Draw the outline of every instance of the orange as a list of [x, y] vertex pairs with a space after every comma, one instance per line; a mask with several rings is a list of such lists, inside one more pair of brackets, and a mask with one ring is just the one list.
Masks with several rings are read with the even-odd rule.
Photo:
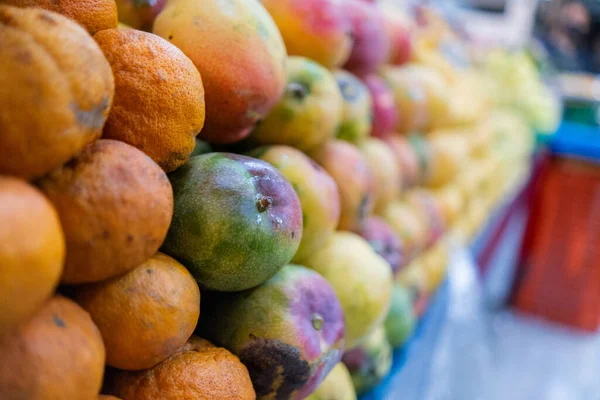
[[78, 24], [61, 15], [40, 9], [23, 9], [0, 5], [0, 133], [0, 174], [14, 175], [29, 179], [42, 176], [66, 162], [86, 145], [100, 136], [113, 99], [114, 83], [110, 66], [95, 42]]
[[204, 90], [200, 74], [190, 59], [174, 45], [159, 36], [131, 29], [113, 29], [100, 32], [94, 37], [111, 65], [115, 78], [115, 99], [104, 130], [104, 137], [123, 141], [132, 145], [143, 151], [155, 161], [167, 172], [173, 171], [185, 163], [194, 149], [196, 136], [203, 128], [205, 115]]
[[72, 301], [61, 296], [55, 296], [28, 322], [12, 333], [0, 339], [0, 393], [2, 398], [16, 400], [24, 399], [33, 400], [96, 399], [101, 388], [104, 372], [105, 350], [100, 333], [88, 314]]
[[196, 327], [200, 311], [200, 293], [197, 283], [189, 272], [174, 259], [162, 253], [158, 253], [126, 274], [102, 282], [81, 286], [76, 289], [75, 298], [83, 308], [88, 311], [99, 328], [106, 346], [108, 365], [125, 370], [136, 370], [150, 368], [162, 361], [184, 346]]
[[22, 7], [42, 8], [51, 11], [62, 14], [76, 21], [81, 25], [92, 35], [101, 30], [115, 28], [117, 27], [118, 20], [117, 13], [117, 6], [115, 0], [62, 0], [58, 1], [54, 0], [0, 0], [0, 3]]
[[0, 281], [0, 335], [23, 322], [34, 314], [52, 294], [58, 282], [63, 268], [65, 252], [65, 244], [63, 232], [56, 211], [40, 191], [20, 179], [0, 176], [0, 264], [1, 268]]
[[142, 152], [127, 144], [112, 140], [100, 140], [89, 145], [74, 159], [39, 182], [40, 186], [56, 207], [66, 236], [67, 252], [62, 282], [71, 284], [95, 282], [122, 274], [135, 267], [153, 255], [164, 240], [173, 214], [173, 195], [171, 186], [163, 170]]
[[225, 349], [205, 345], [197, 347], [192, 346], [188, 349], [175, 354], [151, 369], [136, 372], [118, 371], [114, 377], [111, 392], [125, 400], [186, 400], [190, 399], [203, 400], [255, 400], [256, 397], [247, 368], [241, 363], [237, 357]]

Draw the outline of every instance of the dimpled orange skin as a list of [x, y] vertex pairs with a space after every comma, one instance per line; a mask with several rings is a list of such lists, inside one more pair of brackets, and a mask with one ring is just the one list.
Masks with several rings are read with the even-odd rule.
[[112, 390], [108, 391], [125, 400], [187, 400], [191, 399], [200, 400], [256, 400], [256, 395], [247, 368], [239, 361], [238, 357], [223, 348], [214, 347], [208, 342], [204, 341], [205, 345], [197, 346], [186, 346], [186, 350], [177, 353], [151, 369], [136, 372], [118, 371], [112, 380]]
[[206, 95], [206, 124], [199, 136], [210, 143], [221, 144], [235, 143], [245, 138], [259, 121], [263, 119], [283, 94], [286, 83], [286, 50], [281, 35], [271, 17], [259, 1], [237, 0], [169, 0], [154, 22], [153, 32], [168, 40], [179, 48], [193, 61], [203, 78]]
[[0, 394], [3, 399], [20, 400], [35, 400], [96, 399], [101, 387], [104, 373], [105, 351], [100, 333], [88, 314], [71, 300], [61, 296], [55, 296], [30, 320], [14, 332], [0, 340], [0, 349], [2, 356], [0, 360]]
[[87, 144], [99, 137], [110, 108], [114, 92], [114, 82], [110, 66], [98, 46], [82, 27], [64, 16], [41, 9], [24, 9], [0, 5], [0, 133], [0, 174], [14, 175], [28, 179], [40, 177], [63, 164], [71, 158]]
[[97, 33], [94, 38], [104, 53], [112, 68], [115, 79], [115, 93], [114, 102], [103, 132], [103, 138], [120, 140], [132, 145], [143, 151], [162, 167], [167, 172], [171, 172], [185, 163], [194, 149], [196, 136], [204, 125], [205, 113], [204, 90], [200, 74], [190, 59], [171, 43], [156, 35], [132, 29], [110, 29]]
[[39, 190], [20, 179], [0, 176], [0, 263], [2, 271], [0, 277], [0, 335], [11, 330], [32, 316], [52, 294], [58, 283], [63, 268], [65, 253], [65, 245], [64, 236], [57, 213], [51, 204]]
[[162, 253], [158, 253], [126, 274], [98, 283], [79, 286], [76, 290], [75, 299], [83, 308], [89, 312], [100, 330], [106, 347], [108, 365], [125, 370], [137, 370], [151, 368], [179, 350], [191, 336], [196, 326], [200, 311], [200, 293], [197, 283], [185, 267], [172, 258]]
[[11, 0], [0, 0], [0, 4], [5, 4], [20, 7], [25, 7], [40, 8], [59, 13], [74, 20], [84, 27], [92, 36], [97, 32], [106, 29], [116, 28], [118, 23], [116, 0]]
[[66, 236], [67, 253], [62, 282], [70, 284], [95, 282], [122, 274], [135, 267], [153, 255], [164, 241], [173, 214], [173, 195], [171, 186], [163, 170], [142, 152], [127, 144], [112, 140], [103, 139], [88, 145], [75, 159], [38, 182], [57, 210]]

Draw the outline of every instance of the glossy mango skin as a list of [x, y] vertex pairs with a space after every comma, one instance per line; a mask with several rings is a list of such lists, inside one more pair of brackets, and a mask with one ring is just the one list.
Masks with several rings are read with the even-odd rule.
[[342, 119], [343, 107], [343, 99], [333, 74], [321, 65], [307, 58], [294, 56], [288, 58], [287, 67], [287, 85], [284, 96], [252, 133], [248, 141], [252, 144], [258, 145], [271, 144], [279, 144], [291, 146], [303, 151], [309, 151], [321, 145], [334, 136]]
[[203, 289], [225, 291], [240, 291], [259, 285], [271, 277], [282, 267], [290, 261], [296, 252], [302, 236], [302, 210], [298, 197], [289, 182], [270, 164], [250, 157], [226, 153], [211, 153], [191, 158], [187, 163], [169, 176], [174, 191], [174, 213], [173, 220], [162, 250], [175, 258], [188, 268]]
[[345, 326], [342, 308], [331, 285], [318, 273], [307, 268], [294, 265], [284, 267], [272, 278], [259, 287], [238, 293], [209, 293], [203, 297], [201, 314], [198, 329], [202, 335], [233, 352], [247, 366], [259, 400], [283, 399], [300, 400], [311, 394], [340, 360], [344, 351], [345, 335]]
[[348, 59], [352, 47], [351, 28], [344, 11], [344, 0], [263, 0], [262, 2], [277, 24], [283, 37], [289, 54], [309, 58], [328, 68], [340, 67]]
[[340, 204], [338, 186], [331, 176], [318, 164], [303, 153], [298, 150], [288, 146], [276, 145], [272, 146], [264, 146], [254, 150], [250, 154], [271, 164], [280, 171], [287, 180], [291, 183], [299, 198], [302, 206], [303, 220], [303, 233], [301, 242], [293, 261], [298, 263], [322, 247], [334, 232], [338, 224], [340, 216]]
[[154, 22], [153, 32], [175, 44], [192, 60], [200, 72], [204, 82], [207, 119], [199, 137], [211, 143], [228, 144], [242, 140], [279, 100], [286, 84], [286, 49], [282, 38], [272, 18], [257, 0], [232, 0], [228, 1], [210, 0], [201, 1], [191, 0], [170, 0]]

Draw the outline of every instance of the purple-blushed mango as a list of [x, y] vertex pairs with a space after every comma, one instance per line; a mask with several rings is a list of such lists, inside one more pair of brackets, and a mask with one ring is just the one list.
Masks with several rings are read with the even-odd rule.
[[287, 64], [288, 83], [284, 96], [263, 121], [255, 129], [249, 139], [252, 144], [279, 144], [291, 146], [303, 151], [308, 151], [324, 143], [335, 135], [342, 118], [343, 103], [342, 96], [332, 73], [322, 66], [304, 57], [289, 57]]
[[127, 25], [132, 28], [147, 31], [151, 31], [155, 19], [164, 7], [167, 1], [165, 0], [116, 0], [119, 21]]
[[174, 216], [162, 250], [175, 258], [188, 268], [202, 288], [223, 291], [240, 291], [257, 286], [273, 276], [277, 271], [291, 260], [298, 248], [302, 235], [302, 212], [299, 199], [289, 182], [271, 164], [249, 157], [226, 153], [211, 153], [194, 157], [169, 176], [174, 192]]
[[285, 178], [290, 182], [299, 197], [302, 208], [303, 218], [303, 233], [301, 243], [292, 262], [299, 262], [322, 247], [333, 233], [338, 225], [340, 216], [340, 203], [337, 185], [331, 176], [318, 164], [303, 153], [291, 147], [274, 145], [262, 147], [253, 151], [251, 155], [261, 159], [271, 164], [280, 171]]
[[276, 275], [259, 287], [238, 293], [208, 293], [203, 297], [201, 315], [198, 328], [203, 335], [237, 355], [248, 369], [259, 400], [278, 399], [300, 400], [312, 393], [341, 359], [344, 349], [344, 319], [341, 306], [331, 285], [318, 273], [301, 266], [289, 265], [281, 269]]
[[342, 363], [338, 363], [313, 394], [309, 396], [306, 400], [357, 400], [357, 397], [350, 374], [346, 366]]
[[402, 175], [399, 164], [394, 153], [388, 144], [376, 138], [369, 138], [362, 143], [359, 147], [372, 173], [374, 183], [373, 188], [373, 193], [376, 212], [383, 210], [387, 204], [396, 199], [400, 196], [403, 184]]
[[374, 204], [373, 199], [373, 178], [372, 173], [364, 157], [358, 149], [353, 145], [344, 141], [335, 139], [328, 142], [309, 155], [328, 172], [337, 183], [340, 195], [341, 215], [338, 226], [339, 230], [355, 231], [359, 230], [362, 223], [372, 213]]
[[339, 67], [347, 61], [352, 47], [351, 28], [349, 21], [344, 11], [344, 0], [263, 0], [262, 2], [277, 24], [285, 42], [289, 55], [301, 56], [309, 58], [328, 68]]
[[376, 75], [369, 75], [363, 79], [371, 95], [373, 106], [373, 117], [371, 134], [373, 137], [382, 138], [393, 135], [399, 122], [399, 114], [395, 104], [394, 93], [383, 79]]
[[337, 132], [337, 137], [354, 144], [358, 144], [365, 140], [369, 135], [371, 131], [373, 112], [373, 107], [370, 92], [364, 83], [357, 77], [348, 71], [338, 70], [334, 74], [343, 99], [343, 113], [342, 120]]
[[365, 221], [359, 232], [360, 236], [364, 238], [371, 246], [375, 252], [388, 262], [393, 274], [396, 275], [401, 268], [407, 264], [407, 259], [404, 254], [403, 250], [402, 241], [392, 228], [382, 219], [378, 217], [371, 217]]
[[346, 326], [346, 348], [354, 348], [363, 337], [369, 334], [378, 324], [382, 323], [388, 311], [392, 287], [392, 274], [391, 269], [385, 260], [375, 253], [369, 244], [362, 238], [355, 234], [347, 232], [336, 232], [330, 239], [325, 246], [305, 260], [304, 264], [318, 272], [330, 282], [334, 289], [344, 311]]
[[400, 170], [402, 174], [403, 184], [403, 189], [411, 187], [419, 183], [421, 176], [421, 162], [419, 156], [414, 148], [410, 143], [406, 137], [398, 135], [392, 135], [383, 139], [390, 148], [394, 154]]
[[230, 144], [241, 140], [248, 135], [257, 123], [265, 117], [282, 96], [286, 85], [286, 62], [287, 54], [283, 40], [273, 20], [260, 2], [255, 0], [230, 0], [226, 1], [212, 0], [169, 0], [154, 22], [153, 32], [174, 44], [190, 58], [202, 75], [204, 85], [207, 116], [204, 127], [199, 137], [213, 144]]
[[394, 65], [402, 65], [407, 63], [412, 59], [413, 53], [413, 40], [412, 33], [413, 27], [409, 16], [393, 5], [388, 4], [381, 6], [384, 20], [384, 27], [390, 41], [390, 48], [388, 62]]
[[442, 237], [446, 230], [443, 206], [432, 192], [425, 189], [413, 189], [406, 195], [406, 202], [414, 207], [414, 208], [422, 217], [426, 222], [428, 235], [425, 246], [429, 247], [433, 245]]
[[345, 0], [345, 8], [351, 24], [354, 41], [350, 56], [344, 68], [352, 72], [361, 77], [376, 72], [379, 67], [388, 60], [390, 48], [390, 43], [384, 27], [384, 20], [381, 11], [376, 4], [367, 3], [361, 0]]
[[392, 349], [387, 340], [384, 326], [380, 326], [363, 340], [358, 347], [347, 352], [343, 357], [343, 361], [350, 372], [355, 389], [358, 395], [362, 395], [379, 384], [390, 372], [392, 365]]
[[416, 318], [413, 307], [412, 297], [410, 291], [400, 285], [395, 284], [392, 293], [392, 297], [390, 309], [384, 323], [385, 332], [388, 341], [393, 349], [401, 347], [406, 343], [413, 333], [416, 325]]
[[387, 206], [380, 215], [396, 233], [401, 239], [403, 244], [404, 252], [407, 261], [411, 261], [423, 251], [427, 245], [429, 234], [427, 221], [422, 213], [414, 205], [401, 201], [394, 201]]

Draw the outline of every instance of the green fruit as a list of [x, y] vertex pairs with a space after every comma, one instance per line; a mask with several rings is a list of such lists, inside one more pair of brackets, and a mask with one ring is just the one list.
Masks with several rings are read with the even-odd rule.
[[314, 161], [298, 150], [287, 146], [266, 146], [255, 150], [250, 154], [271, 164], [280, 171], [283, 175], [293, 186], [301, 202], [303, 215], [303, 234], [300, 246], [293, 260], [295, 262], [299, 262], [323, 246], [336, 229], [340, 216], [340, 203], [337, 185], [330, 175]]
[[346, 367], [343, 363], [338, 363], [313, 394], [309, 396], [306, 400], [356, 400], [357, 398], [351, 377]]
[[379, 384], [390, 372], [392, 365], [392, 349], [386, 338], [384, 327], [380, 326], [361, 342], [360, 346], [344, 354], [343, 361], [350, 373], [357, 394], [362, 395]]
[[226, 153], [211, 153], [191, 158], [184, 166], [169, 175], [174, 193], [174, 216], [162, 250], [175, 258], [187, 267], [203, 288], [222, 291], [240, 291], [259, 285], [271, 277], [294, 256], [302, 237], [302, 212], [300, 202], [293, 188], [278, 171], [266, 162], [244, 156]]
[[198, 327], [201, 335], [236, 354], [248, 368], [258, 399], [303, 399], [315, 390], [333, 368], [341, 359], [344, 343], [344, 318], [340, 304], [331, 285], [319, 274], [304, 267], [289, 265], [280, 270], [275, 276], [259, 287], [238, 293], [203, 293], [201, 316]]
[[357, 345], [360, 339], [369, 333], [384, 320], [389, 308], [392, 288], [392, 275], [391, 268], [384, 259], [377, 255], [368, 243], [358, 235], [347, 232], [336, 232], [322, 249], [316, 252], [305, 260], [305, 265], [317, 271], [331, 283], [342, 305], [346, 321], [346, 345], [348, 349]]
[[384, 323], [385, 331], [388, 341], [393, 348], [398, 348], [405, 344], [414, 331], [416, 320], [413, 309], [413, 305], [409, 291], [400, 285], [394, 285], [392, 295], [391, 306]]
[[319, 146], [334, 136], [342, 117], [342, 97], [334, 77], [330, 71], [311, 60], [301, 57], [289, 57], [287, 64], [288, 83], [284, 96], [265, 119], [261, 122], [250, 137], [250, 141], [257, 144], [281, 144], [291, 146], [303, 151], [307, 151]]
[[371, 132], [372, 124], [373, 107], [370, 93], [366, 85], [358, 78], [350, 72], [339, 70], [334, 73], [338, 85], [343, 99], [343, 114], [342, 121], [337, 133], [337, 138], [350, 142], [354, 144], [358, 144], [368, 137]]

